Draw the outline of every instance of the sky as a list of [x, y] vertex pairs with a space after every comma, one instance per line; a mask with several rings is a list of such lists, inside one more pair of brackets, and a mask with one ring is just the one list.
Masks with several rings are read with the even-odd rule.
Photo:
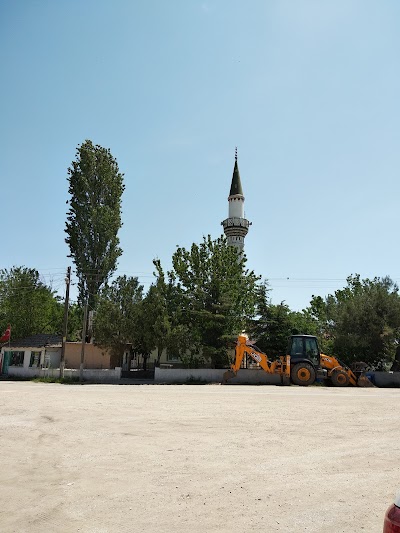
[[86, 139], [110, 149], [124, 175], [126, 189], [122, 200], [121, 256], [116, 273], [137, 276], [147, 290], [153, 279], [153, 259], [158, 257], [166, 270], [177, 245], [187, 247], [209, 234], [215, 239], [222, 234], [221, 221], [228, 217], [228, 200], [236, 145], [247, 217], [252, 223], [244, 245], [249, 267], [270, 283], [272, 303], [285, 302], [293, 311], [307, 307], [313, 294], [325, 296], [344, 286], [348, 275], [359, 273], [362, 278], [388, 275], [400, 283], [399, 217], [400, 117], [400, 2], [396, 0], [85, 0], [0, 0], [0, 43], [2, 71], [0, 89], [0, 163], [2, 231], [1, 267], [24, 266], [37, 269], [45, 280], [63, 294], [66, 266], [74, 266], [64, 239], [68, 194], [67, 171], [76, 154], [76, 147]]

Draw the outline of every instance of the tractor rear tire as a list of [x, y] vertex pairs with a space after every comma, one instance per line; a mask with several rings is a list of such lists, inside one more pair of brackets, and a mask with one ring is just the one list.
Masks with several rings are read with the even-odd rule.
[[295, 364], [291, 370], [291, 381], [295, 384], [301, 386], [307, 386], [313, 384], [315, 381], [316, 375], [314, 367], [308, 363], [299, 363]]
[[348, 386], [349, 382], [349, 377], [345, 371], [341, 370], [334, 370], [331, 375], [331, 380], [332, 384], [336, 387], [343, 387]]

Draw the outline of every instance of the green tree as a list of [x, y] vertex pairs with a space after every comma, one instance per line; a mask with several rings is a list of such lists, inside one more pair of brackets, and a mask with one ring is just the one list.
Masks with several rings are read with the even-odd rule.
[[253, 272], [246, 269], [246, 258], [239, 256], [236, 248], [229, 246], [223, 237], [213, 241], [209, 235], [201, 244], [193, 244], [189, 250], [178, 247], [172, 258], [173, 269], [168, 273], [171, 285], [175, 287], [174, 300], [179, 309], [176, 319], [172, 321], [171, 335], [175, 334], [177, 338], [181, 337], [186, 346], [188, 338], [182, 338], [182, 331], [190, 332], [190, 341], [192, 348], [206, 360], [210, 360], [213, 366], [226, 365], [228, 361], [227, 354], [228, 343], [241, 331], [245, 329], [255, 312], [257, 296], [257, 286], [259, 279]]
[[150, 358], [152, 350], [156, 347], [156, 341], [152, 333], [152, 329], [151, 316], [148, 314], [149, 310], [148, 304], [149, 302], [144, 299], [138, 309], [138, 318], [136, 334], [134, 343], [132, 347], [134, 353], [141, 356], [143, 359], [143, 370], [147, 370], [147, 362]]
[[286, 354], [288, 345], [288, 340], [291, 335], [298, 334], [307, 334], [314, 335], [317, 333], [316, 328], [317, 321], [307, 311], [299, 312], [291, 311], [287, 304], [283, 302], [279, 304], [272, 304], [269, 295], [268, 284], [262, 283], [259, 288], [257, 315], [251, 326], [250, 332], [251, 336], [255, 339], [259, 348], [272, 358]]
[[7, 324], [11, 324], [12, 332], [12, 338], [16, 339], [36, 334], [47, 333], [61, 333], [63, 320], [63, 307], [52, 288], [41, 281], [38, 271], [31, 268], [14, 266], [10, 270], [6, 269], [0, 270], [0, 330], [2, 331], [6, 328]]
[[70, 303], [69, 307], [67, 329], [67, 339], [71, 341], [80, 341], [82, 338], [82, 329], [83, 315], [84, 311], [81, 305], [76, 302]]
[[361, 280], [359, 274], [347, 277], [347, 286], [343, 289], [336, 291], [334, 295], [328, 295], [324, 300], [320, 297], [313, 297], [309, 310], [318, 321], [322, 336], [330, 341], [333, 355], [336, 355], [348, 363], [361, 360], [377, 368], [383, 367], [393, 359], [396, 347], [400, 339], [400, 298], [397, 285], [388, 277]]
[[276, 305], [270, 304], [266, 310], [265, 314], [259, 318], [255, 332], [258, 347], [270, 357], [274, 358], [280, 355], [285, 355], [287, 348], [289, 336], [293, 333], [293, 324], [291, 318], [291, 312], [288, 306], [283, 303]]
[[314, 316], [312, 316], [308, 309], [305, 309], [300, 312], [296, 311], [291, 311], [290, 315], [292, 326], [292, 335], [299, 334], [312, 335], [317, 336], [320, 340], [320, 333], [318, 327], [318, 322]]
[[156, 363], [159, 364], [162, 353], [167, 346], [169, 337], [171, 332], [171, 324], [168, 312], [168, 287], [166, 282], [164, 273], [159, 260], [152, 261], [156, 267], [157, 277], [156, 283], [151, 285], [142, 303], [143, 311], [143, 328], [144, 342], [151, 350], [156, 349], [157, 353]]
[[95, 300], [100, 289], [108, 280], [111, 274], [115, 271], [118, 259], [122, 252], [119, 246], [118, 232], [122, 224], [121, 219], [121, 198], [124, 190], [123, 175], [119, 171], [116, 159], [111, 155], [110, 150], [97, 145], [93, 145], [89, 139], [77, 147], [76, 159], [68, 170], [68, 176], [70, 198], [69, 202], [70, 208], [67, 214], [66, 231], [67, 235], [66, 241], [70, 249], [70, 256], [74, 261], [79, 282], [79, 297], [81, 301], [89, 298], [89, 308], [94, 308]]
[[[169, 272], [167, 280], [159, 260], [155, 260], [154, 263], [156, 270], [155, 274], [157, 278], [155, 285], [157, 289], [157, 298], [158, 302], [156, 315], [157, 319], [155, 329], [149, 321], [150, 331], [152, 336], [156, 335], [159, 340], [155, 347], [161, 346], [166, 349], [167, 354], [179, 359], [185, 365], [190, 368], [195, 368], [204, 362], [204, 358], [200, 355], [201, 347], [200, 337], [196, 329], [191, 327], [190, 320], [187, 310], [187, 295], [180, 284], [176, 282], [175, 274]], [[159, 349], [157, 363], [163, 350]], [[153, 316], [150, 312], [148, 316]]]
[[110, 349], [112, 357], [112, 364], [115, 366], [121, 366], [122, 362], [122, 357], [127, 345], [132, 344], [134, 349], [140, 340], [141, 332], [141, 307], [143, 296], [143, 287], [135, 277], [120, 276], [109, 285], [105, 286], [99, 296], [97, 309], [94, 322], [94, 340], [96, 344]]

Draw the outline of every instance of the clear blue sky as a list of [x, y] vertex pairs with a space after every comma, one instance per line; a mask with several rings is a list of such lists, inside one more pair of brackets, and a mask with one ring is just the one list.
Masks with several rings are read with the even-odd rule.
[[123, 199], [123, 225], [120, 236], [123, 253], [117, 271], [138, 276], [147, 289], [152, 279], [152, 259], [158, 256], [167, 269], [176, 245], [188, 247], [208, 233], [217, 238], [221, 233], [220, 222], [227, 217], [229, 189], [237, 144], [247, 218], [253, 222], [245, 246], [250, 268], [271, 282], [273, 303], [284, 301], [295, 310], [307, 306], [313, 293], [325, 295], [345, 285], [345, 278], [353, 272], [365, 277], [388, 275], [400, 281], [399, 221], [400, 115], [400, 2], [396, 0], [112, 0], [0, 0], [0, 46], [1, 52], [0, 119], [2, 214], [2, 267], [21, 265], [34, 267], [63, 292], [63, 272], [71, 262], [64, 239], [67, 192], [67, 169], [75, 155], [76, 146], [87, 139], [111, 149], [125, 175], [126, 190]]

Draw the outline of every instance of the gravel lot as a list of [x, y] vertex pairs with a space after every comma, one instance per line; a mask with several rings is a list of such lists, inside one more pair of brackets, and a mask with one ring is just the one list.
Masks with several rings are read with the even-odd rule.
[[332, 533], [381, 532], [385, 511], [400, 484], [400, 453], [399, 389], [338, 389], [319, 387], [232, 386], [204, 385], [161, 386], [67, 385], [1, 381], [0, 386], [1, 415], [0, 420], [1, 461], [0, 476], [0, 528], [1, 532], [185, 532], [299, 532]]

